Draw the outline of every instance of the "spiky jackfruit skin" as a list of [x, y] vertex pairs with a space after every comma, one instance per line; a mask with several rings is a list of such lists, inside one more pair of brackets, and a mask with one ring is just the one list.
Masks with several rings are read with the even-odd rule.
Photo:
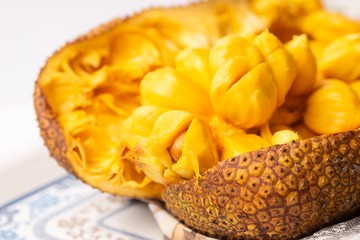
[[222, 162], [206, 172], [199, 178], [172, 185], [164, 190], [163, 199], [170, 212], [179, 219], [199, 232], [222, 239], [296, 239], [346, 216], [358, 213], [360, 209], [360, 130], [341, 133], [326, 135], [275, 146], [244, 154]]
[[51, 156], [57, 160], [58, 164], [71, 174], [76, 175], [76, 173], [72, 167], [66, 156], [67, 149], [66, 142], [59, 125], [55, 118], [47, 101], [41, 89], [38, 84], [36, 84], [34, 94], [34, 104], [37, 116], [37, 120], [39, 124], [40, 132], [41, 136], [44, 140], [46, 145], [49, 150]]

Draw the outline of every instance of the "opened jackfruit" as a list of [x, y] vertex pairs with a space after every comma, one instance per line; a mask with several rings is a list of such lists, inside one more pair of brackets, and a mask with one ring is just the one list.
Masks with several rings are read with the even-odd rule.
[[[35, 107], [43, 138], [52, 155], [66, 169], [91, 186], [110, 193], [137, 198], [153, 198], [164, 201], [168, 210], [187, 225], [197, 231], [213, 237], [232, 239], [285, 239], [298, 238], [360, 210], [360, 128], [359, 35], [358, 23], [345, 17], [323, 10], [319, 1], [210, 0], [179, 8], [147, 10], [125, 20], [117, 20], [91, 32], [57, 51], [47, 62], [37, 80], [35, 91]], [[311, 27], [315, 25], [324, 26], [320, 29]]]

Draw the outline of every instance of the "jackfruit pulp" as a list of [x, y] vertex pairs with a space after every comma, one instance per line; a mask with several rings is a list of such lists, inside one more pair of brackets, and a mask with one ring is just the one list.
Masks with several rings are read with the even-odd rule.
[[[67, 149], [66, 155], [79, 177], [91, 185], [108, 192], [135, 197], [146, 197], [159, 198], [165, 186], [187, 179], [198, 177], [208, 169], [231, 157], [272, 145], [285, 143], [321, 134], [360, 128], [360, 96], [358, 87], [360, 50], [359, 24], [342, 16], [335, 15], [341, 20], [324, 22], [330, 13], [322, 9], [318, 1], [289, 1], [280, 5], [275, 1], [229, 1], [211, 1], [181, 8], [149, 10], [116, 24], [102, 32], [67, 45], [50, 59], [41, 74], [38, 83], [65, 137]], [[316, 33], [309, 26], [312, 22], [324, 24], [322, 33]], [[337, 28], [340, 21], [343, 27], [339, 33], [332, 31]], [[294, 20], [288, 25], [281, 20], [289, 18]]]

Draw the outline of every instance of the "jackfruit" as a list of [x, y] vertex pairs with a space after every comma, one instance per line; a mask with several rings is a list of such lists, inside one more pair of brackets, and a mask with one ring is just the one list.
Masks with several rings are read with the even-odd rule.
[[[115, 20], [66, 45], [49, 58], [41, 72], [35, 86], [35, 108], [42, 135], [51, 154], [63, 167], [86, 183], [105, 192], [136, 198], [153, 198], [164, 202], [168, 211], [195, 231], [223, 239], [290, 239], [305, 236], [322, 227], [360, 210], [359, 191], [360, 177], [358, 173], [360, 141], [360, 110], [358, 52], [358, 22], [324, 11], [319, 1], [245, 0], [210, 0], [177, 8], [147, 10], [123, 20]], [[310, 25], [324, 26], [318, 31], [309, 28]]]

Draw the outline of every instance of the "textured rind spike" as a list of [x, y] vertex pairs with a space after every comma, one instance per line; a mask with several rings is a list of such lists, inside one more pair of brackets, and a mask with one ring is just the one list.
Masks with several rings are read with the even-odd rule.
[[[167, 209], [177, 218], [196, 231], [210, 236], [222, 239], [296, 239], [337, 221], [352, 216], [360, 211], [360, 130], [319, 136], [282, 145], [277, 145], [241, 155], [224, 161], [207, 171], [198, 180], [194, 179], [169, 186], [163, 193], [163, 200], [166, 204]], [[204, 203], [199, 206], [198, 202]]]
[[67, 151], [66, 143], [65, 138], [55, 117], [38, 83], [36, 83], [34, 93], [34, 105], [40, 130], [41, 137], [44, 139], [45, 144], [49, 150], [50, 154], [53, 158], [57, 160], [58, 164], [70, 173], [76, 176], [76, 173], [68, 160], [66, 155]]

